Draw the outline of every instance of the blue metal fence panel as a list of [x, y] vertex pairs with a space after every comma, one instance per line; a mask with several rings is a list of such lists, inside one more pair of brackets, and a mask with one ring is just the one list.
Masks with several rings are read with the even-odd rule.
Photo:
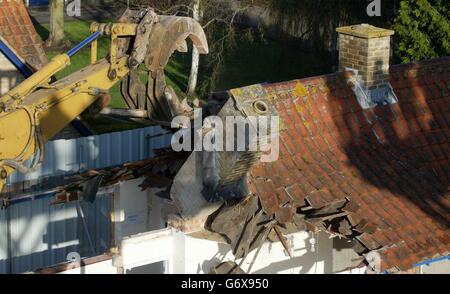
[[[108, 196], [97, 197], [94, 204], [81, 202], [94, 250], [92, 250], [75, 202], [50, 207], [49, 202], [55, 198], [49, 196], [37, 197], [30, 201], [14, 202], [5, 210], [0, 210], [0, 273], [19, 273], [34, 270], [38, 268], [52, 265], [66, 261], [67, 254], [71, 252], [78, 252], [83, 257], [99, 255], [109, 250], [111, 239], [111, 229], [110, 214], [112, 197]], [[170, 146], [171, 138], [171, 133], [158, 126], [67, 140], [58, 140], [48, 142], [45, 147], [45, 159], [36, 172], [27, 174], [14, 173], [7, 180], [7, 184], [40, 179], [48, 176], [73, 174], [88, 170], [116, 166], [127, 162], [141, 160], [154, 157], [156, 149], [166, 148]]]
[[[68, 254], [75, 251], [82, 257], [96, 256], [109, 251], [112, 235], [112, 230], [110, 216], [112, 198], [109, 194], [99, 195], [94, 203], [79, 202], [83, 212], [87, 230], [83, 224], [76, 202], [59, 205], [48, 205], [53, 198], [49, 197], [31, 201], [27, 201], [13, 204], [5, 210], [0, 210], [0, 231], [1, 235], [0, 242], [0, 273], [21, 273], [67, 261]], [[89, 238], [94, 246], [90, 245]]]
[[8, 239], [5, 237], [8, 235], [7, 224], [6, 219], [7, 221], [7, 214], [0, 211], [0, 264], [0, 273], [5, 273], [9, 272], [9, 270], [8, 263], [1, 261], [9, 259], [8, 258]]
[[45, 158], [38, 170], [32, 173], [24, 174], [17, 172], [13, 173], [7, 180], [6, 184], [21, 182], [29, 180], [38, 180], [43, 177], [65, 175], [83, 172], [90, 169], [96, 169], [116, 166], [128, 162], [141, 160], [153, 157], [156, 149], [166, 148], [170, 146], [171, 136], [170, 132], [157, 126], [126, 131], [79, 138], [75, 139], [50, 141], [45, 146]]

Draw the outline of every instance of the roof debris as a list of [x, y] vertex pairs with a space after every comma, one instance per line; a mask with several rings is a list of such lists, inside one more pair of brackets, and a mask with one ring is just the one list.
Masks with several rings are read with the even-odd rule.
[[66, 203], [72, 201], [92, 199], [92, 195], [98, 188], [111, 186], [119, 182], [135, 179], [143, 177], [144, 179], [140, 186], [142, 190], [149, 188], [166, 188], [166, 190], [156, 194], [163, 198], [169, 198], [169, 190], [171, 186], [173, 177], [186, 159], [188, 154], [161, 150], [156, 157], [144, 160], [133, 162], [128, 162], [118, 166], [94, 170], [93, 169], [80, 174], [67, 175], [40, 179], [38, 183], [31, 186], [26, 190], [18, 189], [14, 192], [14, 187], [10, 187], [9, 192], [2, 194], [4, 201], [2, 206], [6, 207], [12, 202], [29, 197], [33, 195], [53, 192], [56, 194], [54, 204]]

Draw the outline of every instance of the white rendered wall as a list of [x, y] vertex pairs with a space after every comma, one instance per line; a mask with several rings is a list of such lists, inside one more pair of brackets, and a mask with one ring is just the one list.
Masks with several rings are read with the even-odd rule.
[[448, 259], [446, 260], [445, 260], [433, 263], [429, 265], [425, 265], [421, 266], [421, 272], [424, 274], [450, 274], [450, 260]]
[[[262, 274], [316, 274], [331, 273], [332, 263], [332, 240], [327, 237], [325, 233], [321, 233], [316, 236], [316, 248], [314, 252], [311, 249], [310, 239], [313, 235], [306, 232], [298, 232], [287, 237], [292, 250], [292, 259], [285, 251], [280, 241], [273, 243], [268, 242], [263, 245], [249, 273]], [[180, 273], [194, 274], [195, 273], [208, 273], [211, 267], [218, 263], [234, 259], [229, 246], [225, 244], [220, 244], [210, 241], [186, 237], [185, 240], [185, 250], [184, 267], [173, 267]], [[245, 259], [242, 265], [242, 269], [247, 272], [257, 250], [253, 250]]]
[[[229, 261], [234, 259], [229, 245], [207, 240], [192, 238], [174, 230], [165, 230], [165, 224], [161, 217], [162, 200], [154, 196], [155, 190], [142, 192], [138, 186], [144, 179], [137, 179], [121, 183], [117, 187], [115, 194], [115, 227], [116, 245], [120, 244], [122, 255], [117, 265], [122, 266], [126, 269], [152, 262], [168, 261], [165, 271], [167, 273], [187, 274], [208, 273], [213, 266], [221, 262]], [[316, 243], [314, 252], [310, 241], [313, 235], [306, 232], [300, 232], [287, 237], [289, 244], [292, 249], [292, 259], [285, 251], [281, 242], [267, 243], [263, 245], [251, 269], [251, 273], [291, 273], [295, 274], [332, 273], [332, 253], [333, 243], [326, 233], [320, 233], [315, 235]], [[243, 271], [248, 271], [256, 250], [248, 255], [242, 265]]]
[[126, 237], [155, 230], [163, 229], [165, 224], [161, 216], [161, 200], [153, 194], [158, 190], [156, 189], [148, 189], [142, 192], [139, 186], [143, 181], [142, 177], [139, 179], [131, 180], [126, 182], [122, 182], [116, 185], [114, 195], [114, 212], [113, 220], [115, 232], [115, 240], [116, 244], [120, 244], [120, 241]]
[[[164, 261], [167, 265], [162, 273], [187, 274], [203, 274], [208, 273], [212, 267], [222, 262], [235, 260], [228, 245], [206, 240], [193, 238], [170, 229], [129, 237], [122, 241], [120, 248], [121, 255], [120, 260], [116, 265], [121, 266], [126, 270], [148, 264]], [[293, 259], [288, 256], [280, 242], [270, 243], [265, 243], [257, 256], [250, 273], [263, 274], [273, 273], [288, 274], [316, 274], [331, 273], [332, 242], [324, 233], [317, 236], [319, 247], [313, 252], [310, 245], [311, 234], [300, 232], [287, 237], [291, 244]], [[242, 269], [247, 272], [257, 250], [248, 255], [242, 265]]]

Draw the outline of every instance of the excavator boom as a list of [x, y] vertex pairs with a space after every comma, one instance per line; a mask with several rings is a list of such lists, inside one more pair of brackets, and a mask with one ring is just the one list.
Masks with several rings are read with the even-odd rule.
[[[208, 54], [208, 45], [202, 28], [195, 20], [186, 17], [168, 16], [158, 16], [151, 8], [137, 11], [127, 10], [121, 18], [119, 23], [99, 24], [94, 22], [91, 26], [92, 35], [69, 51], [53, 58], [48, 64], [0, 98], [0, 191], [2, 191], [5, 179], [16, 170], [25, 173], [35, 170], [43, 160], [45, 153], [44, 144], [74, 119], [94, 103], [104, 106], [109, 89], [120, 82], [123, 97], [130, 109], [146, 110], [150, 119], [161, 121], [170, 121], [172, 117], [190, 110], [179, 102], [172, 88], [165, 83], [164, 67], [175, 50], [186, 52], [186, 39], [190, 38], [201, 54]], [[70, 64], [70, 58], [80, 50], [91, 43], [91, 64], [84, 68], [60, 80], [50, 83], [50, 78]], [[97, 39], [101, 36], [108, 36], [112, 39], [109, 54], [103, 59], [97, 61]], [[139, 76], [142, 70], [146, 76], [147, 82], [143, 83]]]

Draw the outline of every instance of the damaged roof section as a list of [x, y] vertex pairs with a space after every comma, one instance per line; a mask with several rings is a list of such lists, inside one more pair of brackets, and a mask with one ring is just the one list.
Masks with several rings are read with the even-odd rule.
[[381, 254], [382, 270], [396, 269], [405, 270], [424, 260], [449, 255], [450, 237], [449, 149], [450, 133], [450, 57], [414, 64], [391, 67], [390, 81], [400, 102], [365, 110], [361, 108], [347, 81], [347, 72], [264, 86], [273, 105], [280, 115], [280, 157], [278, 161], [258, 164], [252, 169], [249, 184], [251, 192], [259, 196], [265, 213], [273, 216], [281, 224], [293, 222], [296, 216], [302, 215], [307, 225], [324, 228], [334, 234], [358, 240], [357, 252], [364, 255], [373, 250]]
[[[78, 199], [83, 188], [91, 188], [92, 183], [96, 186], [107, 186], [122, 181], [147, 176], [153, 179], [152, 183], [144, 182], [142, 188], [154, 185], [154, 182], [165, 182], [160, 177], [166, 174], [174, 175], [185, 160], [186, 154], [182, 153], [178, 154], [170, 150], [171, 132], [158, 126], [151, 127], [74, 139], [50, 141], [45, 146], [46, 157], [43, 163], [37, 171], [29, 174], [13, 173], [7, 180], [7, 184], [2, 194], [12, 201], [39, 193], [51, 191], [63, 196], [67, 192], [73, 199]], [[99, 180], [100, 176], [102, 180], [95, 185], [95, 179]], [[172, 183], [165, 183], [166, 187]]]
[[170, 147], [171, 134], [169, 131], [157, 126], [142, 128], [131, 130], [104, 134], [87, 137], [66, 140], [62, 139], [48, 142], [45, 146], [46, 156], [43, 163], [37, 171], [32, 173], [24, 174], [16, 172], [8, 178], [7, 184], [29, 181], [38, 180], [44, 177], [66, 175], [77, 173], [82, 173], [88, 170], [117, 166], [127, 162], [132, 162], [154, 157], [156, 154], [155, 150]]

